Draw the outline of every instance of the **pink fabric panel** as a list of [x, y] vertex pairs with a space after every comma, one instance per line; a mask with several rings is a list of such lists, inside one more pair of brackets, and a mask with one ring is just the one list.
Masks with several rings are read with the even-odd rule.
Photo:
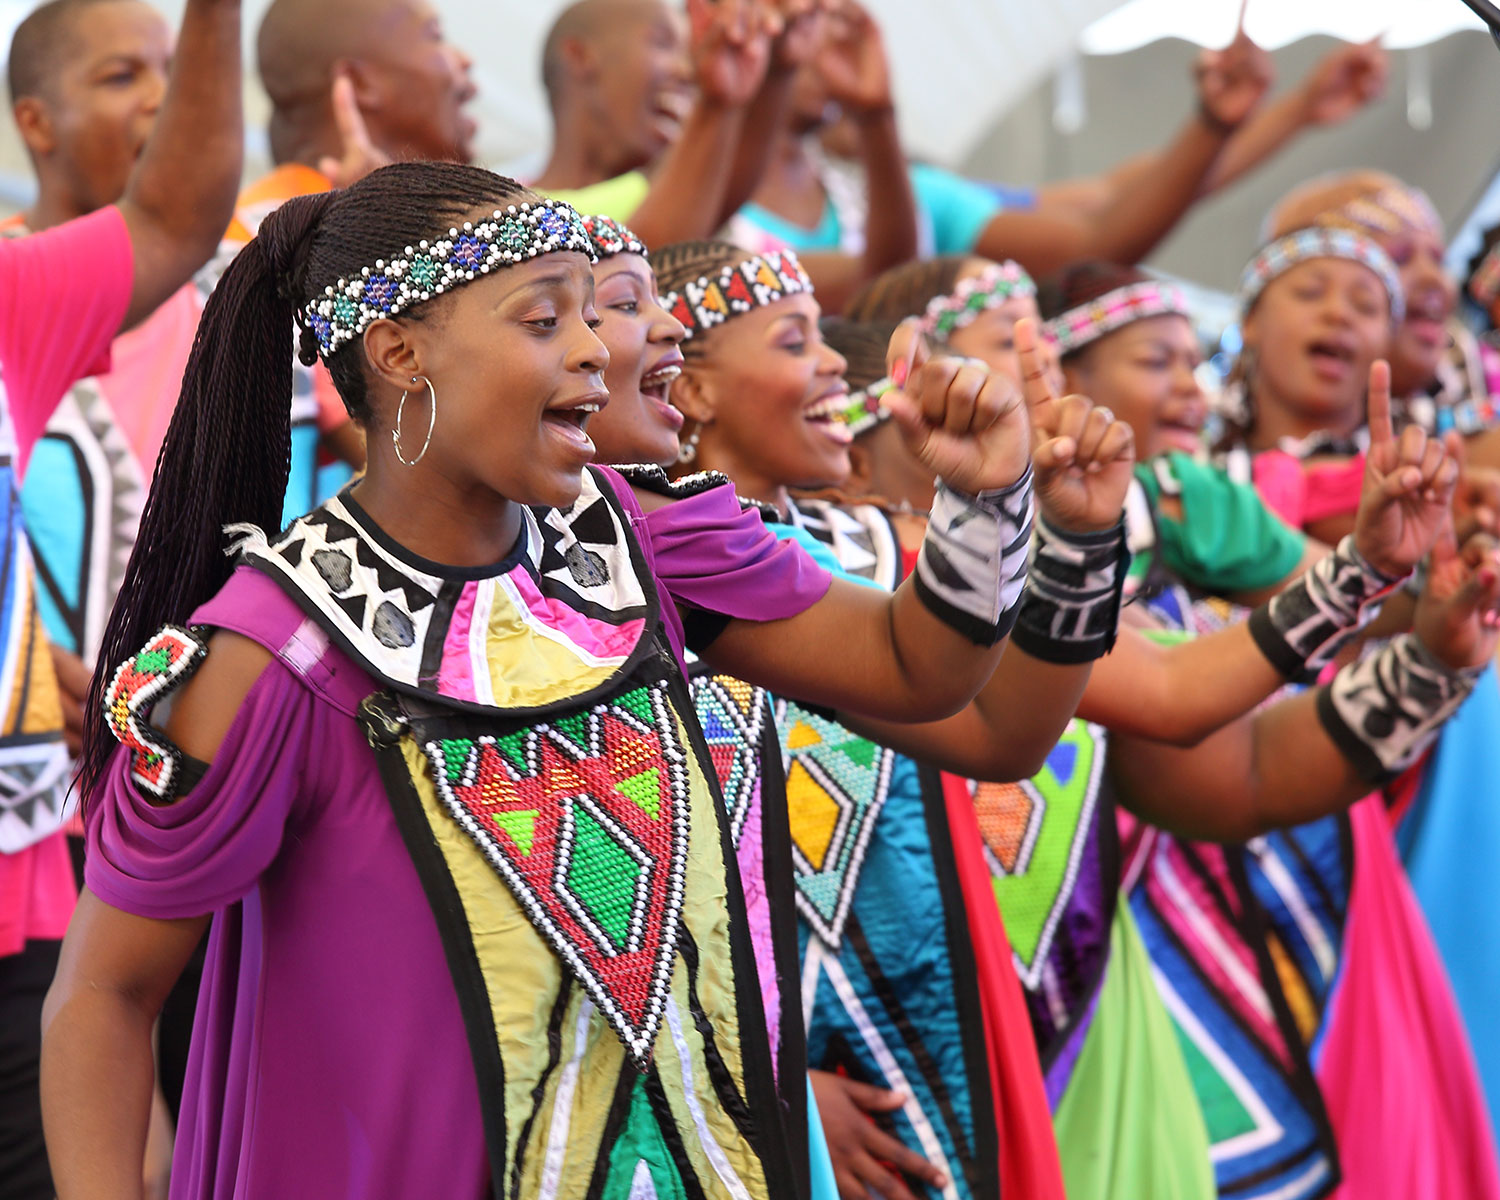
[[60, 831], [16, 854], [0, 854], [0, 958], [18, 953], [29, 939], [60, 939], [64, 934], [76, 903], [77, 893], [65, 834]]
[[1355, 866], [1341, 975], [1328, 1020], [1328, 1030], [1317, 1072], [1337, 1140], [1345, 1179], [1334, 1200], [1371, 1200], [1378, 1197], [1489, 1199], [1500, 1197], [1500, 1171], [1472, 1055], [1444, 969], [1397, 857], [1380, 798], [1371, 796], [1351, 809]]

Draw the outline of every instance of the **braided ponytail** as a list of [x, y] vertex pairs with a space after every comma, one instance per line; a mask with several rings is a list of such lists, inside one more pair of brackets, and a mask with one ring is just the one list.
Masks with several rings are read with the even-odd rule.
[[912, 261], [884, 272], [859, 291], [846, 308], [845, 315], [854, 320], [898, 322], [908, 317], [923, 315], [931, 299], [951, 294], [955, 289], [965, 266], [973, 260], [971, 256], [950, 255], [924, 260]]
[[[290, 463], [290, 415], [294, 331], [300, 360], [312, 364], [317, 342], [300, 324], [298, 312], [322, 287], [478, 211], [536, 198], [515, 182], [479, 168], [443, 163], [399, 163], [380, 169], [346, 190], [292, 199], [271, 214], [225, 272], [204, 310], [141, 521], [139, 535], [103, 639], [87, 705], [80, 775], [85, 806], [96, 791], [116, 746], [102, 716], [103, 693], [116, 666], [167, 622], [184, 622], [226, 584], [235, 566], [224, 552], [224, 526], [247, 521], [268, 530], [278, 529]], [[350, 415], [369, 424], [367, 369], [361, 338], [339, 347], [327, 364]], [[445, 297], [438, 297], [397, 319], [423, 321], [439, 310]]]

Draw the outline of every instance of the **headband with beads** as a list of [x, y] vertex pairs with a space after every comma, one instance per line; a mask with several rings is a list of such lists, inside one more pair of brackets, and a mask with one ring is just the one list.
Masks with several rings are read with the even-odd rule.
[[1425, 231], [1442, 240], [1444, 234], [1442, 219], [1424, 191], [1408, 185], [1391, 185], [1353, 199], [1318, 216], [1313, 223], [1320, 227], [1341, 228], [1374, 234], [1397, 235], [1413, 229]]
[[954, 332], [967, 326], [983, 313], [999, 306], [1015, 296], [1036, 296], [1036, 285], [1028, 273], [1017, 263], [1008, 260], [1002, 263], [988, 263], [980, 274], [959, 282], [951, 293], [940, 295], [929, 301], [919, 323], [923, 332], [944, 341]]
[[881, 404], [881, 397], [896, 387], [892, 378], [885, 376], [863, 388], [851, 391], [846, 405], [837, 416], [850, 430], [854, 437], [858, 437], [878, 426], [891, 417], [891, 412]]
[[450, 227], [446, 235], [432, 241], [423, 240], [389, 259], [380, 259], [351, 278], [341, 278], [303, 309], [302, 316], [317, 338], [321, 356], [326, 360], [344, 344], [360, 336], [373, 321], [392, 316], [496, 268], [518, 264], [546, 253], [575, 250], [595, 259], [593, 243], [580, 216], [567, 204], [549, 200], [534, 204], [529, 202], [495, 210], [490, 219]]
[[1361, 264], [1378, 276], [1386, 289], [1392, 321], [1400, 322], [1404, 315], [1404, 294], [1397, 269], [1391, 259], [1377, 243], [1352, 231], [1338, 228], [1312, 227], [1288, 234], [1264, 247], [1247, 266], [1242, 276], [1239, 296], [1241, 314], [1248, 313], [1267, 285], [1296, 265], [1309, 260], [1321, 258], [1340, 258]]
[[583, 218], [583, 224], [592, 242], [595, 254], [600, 261], [624, 253], [646, 256], [648, 251], [644, 243], [625, 225], [605, 215], [594, 215]]
[[687, 340], [706, 332], [734, 316], [742, 315], [795, 294], [813, 292], [813, 285], [793, 251], [782, 250], [754, 256], [738, 264], [726, 266], [713, 275], [704, 276], [662, 296], [661, 305], [684, 325]]
[[1044, 324], [1043, 331], [1055, 341], [1060, 355], [1069, 355], [1115, 331], [1141, 320], [1166, 315], [1192, 316], [1185, 292], [1175, 284], [1154, 280], [1145, 280], [1114, 289], [1086, 303], [1065, 311]]
[[1470, 296], [1483, 308], [1489, 309], [1500, 296], [1500, 244], [1490, 249], [1471, 276], [1467, 285]]

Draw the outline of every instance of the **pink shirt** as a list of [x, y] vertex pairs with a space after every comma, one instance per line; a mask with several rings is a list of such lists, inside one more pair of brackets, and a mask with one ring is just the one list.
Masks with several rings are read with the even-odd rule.
[[[76, 379], [108, 370], [110, 345], [125, 316], [133, 285], [133, 252], [127, 228], [118, 208], [110, 207], [34, 236], [0, 240], [0, 367], [16, 442], [19, 473], [57, 404]], [[15, 855], [0, 855], [0, 957], [18, 952], [28, 938], [61, 938], [75, 899], [71, 867], [63, 833], [57, 833]]]

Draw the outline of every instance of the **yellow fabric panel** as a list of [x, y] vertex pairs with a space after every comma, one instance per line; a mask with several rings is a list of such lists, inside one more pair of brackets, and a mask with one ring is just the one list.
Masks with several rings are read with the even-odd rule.
[[34, 581], [28, 556], [27, 567], [17, 585], [24, 589], [23, 605], [24, 623], [18, 643], [10, 710], [5, 716], [3, 729], [6, 735], [61, 732], [63, 724], [58, 685], [44, 630], [34, 600]]
[[603, 215], [626, 224], [650, 192], [650, 180], [637, 170], [583, 188], [559, 190], [549, 193], [551, 197], [571, 205], [583, 216]]
[[543, 707], [592, 690], [605, 682], [620, 667], [618, 662], [593, 667], [569, 644], [561, 643], [526, 620], [522, 610], [505, 588], [497, 585], [493, 593], [493, 603], [488, 624], [488, 666], [495, 707], [502, 709]]

